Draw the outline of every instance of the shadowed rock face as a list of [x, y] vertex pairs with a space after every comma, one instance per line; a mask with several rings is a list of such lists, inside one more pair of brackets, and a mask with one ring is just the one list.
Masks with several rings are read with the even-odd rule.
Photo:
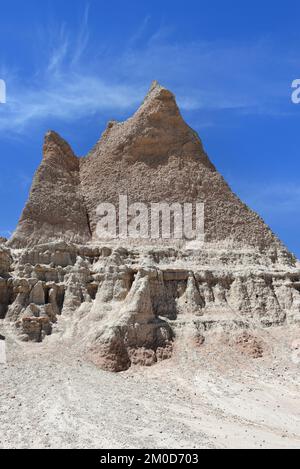
[[[201, 346], [211, 332], [222, 331], [230, 336], [237, 333], [239, 347], [243, 353], [250, 350], [256, 358], [264, 354], [261, 345], [254, 335], [261, 327], [296, 325], [300, 324], [300, 269], [292, 256], [260, 218], [237, 198], [209, 160], [196, 133], [183, 121], [173, 95], [155, 82], [141, 106], [133, 117], [122, 123], [110, 122], [102, 137], [87, 157], [78, 159], [64, 140], [52, 131], [45, 136], [43, 160], [34, 178], [29, 198], [15, 233], [9, 242], [0, 239], [0, 319], [14, 330], [19, 340], [40, 342], [47, 336], [52, 336], [47, 340], [71, 340], [83, 354], [101, 368], [113, 371], [125, 370], [133, 364], [150, 365], [170, 357], [173, 353], [186, 354], [187, 350]], [[96, 207], [102, 202], [111, 202], [118, 206], [119, 195], [127, 195], [130, 202], [205, 202], [205, 243], [196, 251], [177, 245], [171, 239], [168, 245], [159, 242], [155, 245], [123, 241], [105, 244], [95, 236], [97, 221]]]
[[110, 202], [118, 205], [120, 195], [127, 195], [129, 203], [138, 202], [205, 202], [205, 238], [207, 242], [226, 241], [237, 242], [262, 249], [282, 249], [281, 244], [261, 218], [240, 201], [213, 166], [205, 152], [198, 136], [182, 119], [173, 94], [154, 81], [141, 106], [133, 116], [123, 123], [110, 122], [100, 140], [86, 158], [78, 159], [73, 153], [69, 145], [54, 132], [49, 132], [45, 139], [43, 160], [35, 176], [29, 198], [15, 233], [9, 244], [14, 247], [24, 247], [61, 239], [78, 243], [85, 243], [95, 238], [97, 220], [96, 207], [102, 202]]

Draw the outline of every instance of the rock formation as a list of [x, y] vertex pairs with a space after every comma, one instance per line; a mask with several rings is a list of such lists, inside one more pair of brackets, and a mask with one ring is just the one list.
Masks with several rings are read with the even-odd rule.
[[124, 122], [110, 122], [99, 141], [86, 158], [77, 158], [67, 143], [54, 132], [48, 132], [45, 138], [43, 160], [35, 176], [29, 198], [16, 231], [10, 242], [10, 246], [20, 248], [60, 239], [77, 243], [85, 243], [96, 238], [97, 215], [96, 210], [99, 202], [110, 202], [118, 206], [119, 195], [128, 195], [128, 202], [180, 202], [203, 201], [205, 205], [205, 238], [207, 242], [224, 241], [238, 242], [263, 249], [271, 249], [275, 256], [277, 250], [283, 250], [282, 245], [260, 217], [239, 200], [216, 170], [205, 153], [199, 137], [182, 119], [173, 94], [154, 82], [143, 103], [133, 117]]
[[[240, 330], [241, 344], [248, 343], [253, 331], [263, 327], [300, 323], [300, 269], [294, 258], [266, 225], [260, 217], [239, 200], [210, 161], [197, 134], [183, 121], [172, 93], [154, 82], [142, 105], [132, 117], [123, 123], [110, 122], [99, 141], [85, 158], [77, 158], [67, 143], [54, 132], [46, 133], [43, 158], [34, 178], [28, 201], [11, 241], [0, 241], [0, 316], [8, 324], [13, 324], [19, 340], [41, 341], [47, 336], [47, 340], [74, 340], [90, 360], [104, 369], [116, 371], [125, 370], [132, 364], [150, 365], [170, 357], [184, 337], [186, 347], [199, 346], [212, 329]], [[113, 240], [105, 242], [97, 237], [97, 207], [100, 202], [118, 203], [119, 195], [127, 195], [129, 202], [185, 202], [202, 201], [205, 205], [205, 243], [196, 249], [191, 249], [186, 242], [138, 240]]]
[[10, 243], [11, 246], [20, 248], [34, 245], [40, 243], [64, 239], [78, 243], [84, 243], [89, 241], [91, 235], [89, 230], [88, 217], [80, 187], [80, 177], [79, 173], [80, 161], [74, 154], [69, 145], [55, 132], [50, 131], [46, 134], [43, 151], [43, 159], [34, 177], [28, 202], [25, 207], [17, 228]]

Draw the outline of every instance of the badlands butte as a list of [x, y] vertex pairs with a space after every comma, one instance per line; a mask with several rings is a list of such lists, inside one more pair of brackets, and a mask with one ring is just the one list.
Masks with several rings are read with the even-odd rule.
[[[29, 197], [15, 232], [10, 240], [0, 239], [0, 316], [4, 333], [18, 342], [41, 342], [45, 344], [75, 344], [80, 355], [104, 370], [123, 371], [134, 365], [153, 365], [172, 358], [184, 350], [201, 352], [201, 348], [219, 332], [235, 343], [242, 353], [246, 352], [250, 360], [264, 356], [264, 344], [260, 338], [266, 329], [286, 331], [285, 336], [297, 337], [300, 318], [300, 264], [258, 215], [248, 207], [235, 195], [209, 159], [197, 134], [183, 121], [173, 93], [154, 82], [142, 104], [133, 116], [124, 122], [110, 121], [100, 139], [86, 157], [78, 158], [66, 141], [53, 131], [46, 133], [42, 161], [34, 177]], [[102, 201], [118, 205], [119, 195], [127, 195], [129, 203], [178, 202], [203, 202], [205, 206], [205, 242], [192, 250], [184, 240], [102, 240], [97, 237], [97, 207]]]

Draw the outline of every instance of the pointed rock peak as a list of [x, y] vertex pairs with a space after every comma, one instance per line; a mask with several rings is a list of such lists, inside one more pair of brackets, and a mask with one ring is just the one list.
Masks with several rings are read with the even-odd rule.
[[45, 135], [45, 141], [46, 145], [48, 143], [65, 144], [67, 143], [58, 133], [52, 130], [48, 130]]
[[150, 86], [149, 91], [150, 92], [156, 88], [162, 88], [162, 87], [157, 80], [153, 80]]
[[154, 122], [163, 121], [167, 122], [171, 119], [176, 119], [182, 123], [183, 121], [176, 100], [175, 95], [170, 91], [164, 87], [160, 85], [157, 81], [153, 81], [147, 94], [144, 100], [139, 108], [136, 112], [133, 117], [142, 118], [143, 122], [145, 120], [155, 125]]
[[157, 80], [153, 80], [151, 83], [150, 87], [147, 94], [148, 95], [156, 91], [156, 92], [160, 92], [162, 90], [166, 90], [166, 88], [161, 85]]
[[152, 100], [169, 101], [167, 100], [172, 101], [176, 104], [176, 102], [174, 94], [164, 87], [158, 83], [155, 79], [152, 83], [146, 96], [143, 103], [144, 104]]
[[50, 130], [45, 134], [43, 150], [44, 159], [50, 157], [56, 156], [57, 157], [66, 157], [78, 160], [76, 156], [75, 156], [73, 151], [69, 144], [55, 131]]

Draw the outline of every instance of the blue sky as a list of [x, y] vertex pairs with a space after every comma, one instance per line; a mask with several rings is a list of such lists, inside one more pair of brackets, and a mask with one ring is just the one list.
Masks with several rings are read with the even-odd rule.
[[143, 98], [152, 80], [156, 79], [175, 93], [184, 118], [198, 132], [211, 159], [237, 194], [261, 215], [292, 251], [300, 257], [300, 170], [299, 147], [300, 106], [291, 102], [291, 82], [300, 76], [300, 31], [299, 24], [300, 4], [296, 1], [205, 1], [197, 0], [173, 1], [124, 1], [80, 0], [0, 1], [0, 78], [7, 82], [7, 104], [0, 104], [0, 141], [1, 147], [0, 170], [0, 234], [8, 236], [14, 229], [28, 194], [32, 176], [40, 161], [43, 136], [48, 129], [54, 129], [67, 139], [77, 155], [85, 155], [98, 139], [109, 119], [123, 120], [131, 115]]

